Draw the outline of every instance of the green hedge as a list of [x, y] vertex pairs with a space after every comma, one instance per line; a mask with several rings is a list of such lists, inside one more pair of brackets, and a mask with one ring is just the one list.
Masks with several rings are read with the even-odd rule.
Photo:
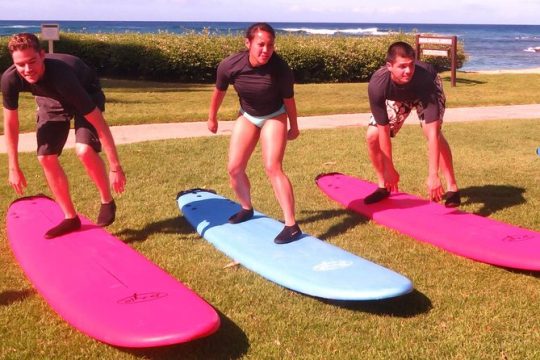
[[[96, 68], [100, 76], [116, 78], [190, 82], [195, 83], [209, 83], [214, 81], [216, 68], [220, 61], [230, 54], [244, 49], [244, 39], [239, 35], [218, 35], [189, 33], [180, 35], [168, 33], [148, 34], [129, 33], [117, 34], [91, 34], [63, 33], [60, 40], [54, 43], [55, 52], [69, 53], [80, 57], [89, 64]], [[300, 83], [325, 82], [348, 82], [367, 81], [371, 73], [383, 64], [387, 47], [394, 41], [401, 40], [414, 44], [414, 35], [398, 33], [387, 36], [358, 37], [344, 36], [326, 36], [278, 34], [276, 43], [277, 51], [289, 63], [295, 74], [296, 81]], [[441, 57], [424, 59], [431, 62], [441, 71], [449, 68], [449, 59]], [[0, 48], [0, 70], [4, 70], [11, 62], [5, 45]], [[463, 47], [460, 43], [458, 54], [460, 67], [465, 60]], [[7, 44], [8, 38], [3, 36], [2, 44]]]

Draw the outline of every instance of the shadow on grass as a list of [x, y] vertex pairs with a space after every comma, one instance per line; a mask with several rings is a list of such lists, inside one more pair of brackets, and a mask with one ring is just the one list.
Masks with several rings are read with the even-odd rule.
[[[487, 82], [485, 81], [475, 80], [460, 78], [459, 73], [457, 74], [456, 75], [456, 82], [457, 84], [472, 85], [477, 85], [486, 84]], [[442, 80], [450, 82], [451, 81], [451, 77], [449, 76], [444, 76], [446, 77], [442, 77]]]
[[131, 80], [108, 78], [103, 78], [101, 81], [103, 89], [107, 92], [109, 90], [118, 90], [133, 89], [133, 92], [211, 92], [213, 88], [212, 84], [204, 85], [184, 83], [180, 82], [176, 83], [151, 81], [137, 80]]
[[207, 337], [182, 344], [150, 349], [119, 349], [135, 356], [158, 360], [161, 359], [237, 359], [244, 356], [249, 348], [249, 340], [243, 331], [230, 319], [220, 312], [219, 312], [221, 323], [220, 327], [217, 332]]
[[483, 216], [488, 216], [500, 210], [525, 203], [526, 201], [522, 194], [526, 193], [524, 188], [505, 185], [486, 185], [482, 186], [474, 186], [460, 189], [460, 193], [465, 200], [462, 204], [482, 204], [482, 206], [475, 214]]
[[[117, 97], [109, 96], [107, 98], [107, 104], [127, 104], [125, 105], [132, 104], [140, 104], [142, 100], [138, 99], [129, 99]], [[151, 101], [145, 100], [146, 105], [147, 104], [151, 104], [149, 103], [156, 104], [160, 102], [158, 101]]]
[[16, 302], [21, 301], [34, 295], [35, 293], [36, 292], [32, 289], [25, 289], [27, 290], [15, 291], [6, 291], [0, 292], [0, 306], [7, 306], [11, 304]]
[[[202, 88], [192, 87], [180, 87], [180, 86], [173, 88], [164, 87], [144, 88], [130, 87], [132, 88], [125, 88], [121, 86], [117, 87], [117, 89], [122, 92], [135, 94], [138, 93], [180, 93], [184, 92], [193, 93], [206, 93], [211, 94], [211, 88], [205, 88], [207, 89]], [[109, 93], [114, 94], [114, 91], [110, 91]], [[125, 89], [132, 89], [132, 91], [128, 91]], [[107, 90], [105, 87], [104, 89], [105, 93]], [[109, 102], [109, 98], [107, 98], [107, 102]]]
[[417, 290], [413, 290], [411, 293], [401, 296], [389, 299], [368, 301], [335, 301], [323, 299], [320, 300], [328, 304], [355, 311], [360, 311], [378, 315], [380, 315], [407, 318], [417, 316], [417, 315], [429, 312], [432, 308], [432, 304], [429, 298]]
[[124, 240], [124, 242], [129, 243], [144, 241], [150, 236], [154, 234], [190, 234], [194, 233], [193, 227], [181, 216], [177, 216], [148, 224], [142, 228], [138, 229], [125, 229], [116, 233], [117, 236], [121, 236]]
[[345, 233], [350, 229], [361, 224], [367, 223], [369, 219], [357, 213], [344, 209], [342, 210], [332, 210], [310, 211], [303, 211], [302, 213], [311, 214], [306, 218], [301, 220], [300, 223], [305, 223], [314, 222], [322, 220], [331, 219], [338, 217], [345, 217], [339, 222], [329, 227], [325, 232], [318, 235], [321, 240], [325, 240]]
[[511, 268], [505, 267], [501, 267], [501, 269], [503, 269], [507, 271], [512, 273], [517, 274], [523, 275], [535, 278], [540, 279], [540, 271], [528, 270]]

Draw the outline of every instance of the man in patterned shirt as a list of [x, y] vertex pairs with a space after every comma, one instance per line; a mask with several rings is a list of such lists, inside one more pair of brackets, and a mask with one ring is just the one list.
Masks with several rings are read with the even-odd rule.
[[[391, 138], [396, 135], [413, 108], [416, 109], [423, 131], [428, 143], [429, 174], [427, 180], [428, 195], [431, 200], [438, 201], [445, 198], [445, 207], [458, 207], [461, 202], [453, 167], [451, 150], [441, 130], [445, 106], [445, 97], [440, 78], [434, 68], [429, 64], [415, 60], [415, 51], [408, 43], [396, 42], [390, 46], [387, 53], [386, 64], [374, 73], [369, 83], [368, 92], [372, 115], [366, 135], [369, 156], [377, 175], [378, 189], [366, 197], [364, 203], [370, 204], [381, 201], [389, 196], [392, 191], [398, 191], [399, 174], [393, 164]], [[439, 176], [439, 166], [447, 182], [447, 193], [444, 193]]]

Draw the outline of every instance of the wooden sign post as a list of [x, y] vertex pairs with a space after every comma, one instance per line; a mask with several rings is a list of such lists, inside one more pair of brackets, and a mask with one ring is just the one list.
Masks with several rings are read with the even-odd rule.
[[55, 41], [59, 40], [59, 24], [42, 24], [41, 27], [41, 39], [43, 40], [47, 40], [48, 42], [49, 47], [48, 51], [49, 53], [53, 53], [53, 41]]
[[451, 83], [454, 88], [456, 85], [457, 53], [457, 36], [445, 36], [420, 35], [416, 34], [416, 56], [419, 60], [421, 55], [450, 57], [451, 63]]

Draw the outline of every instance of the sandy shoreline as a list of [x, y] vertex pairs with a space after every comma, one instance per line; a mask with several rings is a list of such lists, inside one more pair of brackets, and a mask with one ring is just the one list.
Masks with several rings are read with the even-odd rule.
[[538, 68], [521, 69], [517, 69], [497, 70], [490, 70], [470, 71], [463, 71], [466, 73], [490, 74], [540, 74], [540, 67], [536, 67]]

